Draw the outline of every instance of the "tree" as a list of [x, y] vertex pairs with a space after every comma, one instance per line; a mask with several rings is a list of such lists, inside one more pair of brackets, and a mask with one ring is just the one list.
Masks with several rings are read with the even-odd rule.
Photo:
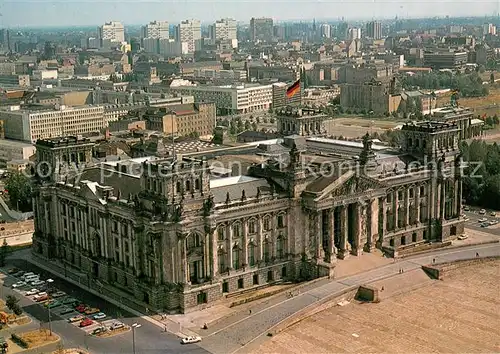
[[250, 121], [246, 120], [244, 124], [244, 130], [249, 130], [251, 129], [251, 125]]
[[252, 125], [252, 130], [254, 131], [258, 131], [258, 127], [257, 123], [253, 122]]
[[273, 117], [272, 116], [269, 120], [270, 123], [273, 124], [275, 123], [275, 118]]
[[9, 198], [11, 206], [22, 212], [32, 211], [31, 186], [29, 178], [25, 175], [21, 173], [13, 173], [8, 179], [5, 186], [8, 193]]
[[10, 246], [7, 243], [6, 239], [5, 238], [2, 245], [0, 248], [0, 265], [1, 267], [5, 266], [5, 260], [10, 250]]
[[18, 316], [21, 314], [22, 314], [22, 309], [19, 304], [19, 300], [16, 296], [12, 295], [8, 295], [6, 298], [6, 304], [7, 308], [14, 312], [14, 314]]

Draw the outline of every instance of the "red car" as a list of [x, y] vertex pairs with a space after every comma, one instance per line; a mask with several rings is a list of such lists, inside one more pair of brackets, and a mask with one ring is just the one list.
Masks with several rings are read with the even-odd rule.
[[93, 324], [93, 321], [91, 319], [87, 318], [86, 318], [80, 322], [79, 326], [81, 327], [85, 327], [89, 326]]
[[84, 304], [81, 304], [79, 305], [75, 308], [77, 312], [84, 313], [88, 308], [88, 306]]

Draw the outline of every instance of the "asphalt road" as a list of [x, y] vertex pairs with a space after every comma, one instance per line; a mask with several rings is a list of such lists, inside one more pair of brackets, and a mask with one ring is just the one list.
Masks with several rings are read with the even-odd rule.
[[[187, 345], [181, 345], [179, 340], [176, 336], [163, 332], [161, 328], [122, 310], [113, 305], [42, 270], [32, 265], [28, 265], [23, 261], [12, 264], [21, 269], [29, 270], [41, 275], [42, 279], [53, 278], [54, 282], [53, 286], [61, 290], [87, 304], [98, 308], [107, 314], [116, 318], [124, 323], [130, 325], [136, 322], [142, 326], [135, 331], [136, 354], [171, 353], [206, 353], [206, 351], [195, 344]], [[67, 322], [52, 311], [51, 316], [52, 330], [62, 337], [66, 348], [77, 347], [87, 349], [92, 353], [133, 353], [133, 340], [131, 331], [110, 338], [100, 338], [89, 336], [82, 330]], [[48, 310], [44, 307], [10, 289], [11, 284], [17, 281], [13, 277], [5, 278], [2, 297], [13, 294], [20, 298], [24, 311], [41, 322], [44, 327], [48, 329]]]
[[204, 336], [201, 346], [211, 352], [225, 354], [239, 351], [249, 344], [255, 345], [264, 340], [269, 329], [296, 312], [317, 301], [352, 286], [365, 284], [398, 274], [401, 268], [407, 271], [419, 268], [423, 265], [432, 263], [435, 258], [436, 263], [455, 261], [462, 259], [474, 258], [477, 252], [482, 257], [500, 255], [500, 244], [488, 244], [486, 245], [474, 246], [436, 251], [422, 255], [403, 259], [383, 267], [379, 268], [357, 275], [333, 281], [325, 281], [319, 284], [315, 284], [312, 289], [290, 298], [283, 296], [267, 302], [256, 304], [251, 313], [237, 315], [222, 324], [216, 325], [208, 330]]
[[[495, 235], [500, 236], [500, 226], [499, 228], [500, 223], [500, 212], [497, 212], [498, 216], [494, 217], [490, 215], [491, 210], [487, 210], [486, 214], [482, 215], [479, 214], [479, 209], [471, 209], [470, 211], [464, 212], [468, 219], [465, 224], [467, 228], [475, 230], [489, 233]], [[480, 226], [481, 224], [478, 220], [482, 218], [488, 219], [488, 222], [493, 221], [497, 221], [499, 224], [491, 226], [485, 227], [484, 228]]]

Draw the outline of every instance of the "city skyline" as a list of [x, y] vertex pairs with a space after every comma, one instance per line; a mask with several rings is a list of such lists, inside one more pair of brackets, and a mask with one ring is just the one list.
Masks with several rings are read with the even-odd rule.
[[[247, 23], [251, 17], [271, 17], [277, 21], [303, 20], [316, 18], [318, 22], [344, 17], [349, 20], [391, 19], [397, 16], [401, 18], [412, 18], [450, 16], [484, 16], [498, 13], [500, 9], [500, 2], [490, 0], [478, 2], [466, 1], [457, 2], [445, 1], [436, 2], [408, 0], [403, 3], [394, 1], [352, 1], [348, 3], [338, 1], [318, 2], [312, 3], [300, 0], [291, 3], [282, 1], [255, 1], [251, 2], [240, 0], [230, 1], [189, 1], [181, 3], [176, 2], [142, 1], [125, 1], [109, 0], [105, 2], [99, 2], [99, 12], [95, 11], [96, 0], [81, 0], [77, 2], [66, 2], [49, 0], [31, 1], [7, 1], [0, 8], [0, 27], [52, 27], [75, 26], [92, 26], [115, 20], [131, 26], [143, 24], [153, 20], [166, 20], [173, 24], [192, 17], [205, 23], [228, 17]], [[257, 2], [260, 6], [255, 6]]]

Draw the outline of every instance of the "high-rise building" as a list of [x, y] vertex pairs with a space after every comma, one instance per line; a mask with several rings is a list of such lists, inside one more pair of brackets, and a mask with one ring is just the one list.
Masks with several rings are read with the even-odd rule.
[[496, 27], [495, 25], [490, 23], [487, 23], [483, 25], [483, 35], [487, 35], [489, 34], [493, 35], [496, 35]]
[[100, 40], [107, 40], [111, 42], [125, 42], [124, 27], [121, 22], [112, 21], [106, 23], [100, 27], [98, 31]]
[[347, 36], [349, 40], [361, 39], [361, 29], [359, 28], [354, 28], [354, 27], [348, 29], [348, 34]]
[[226, 19], [217, 20], [214, 24], [209, 27], [210, 38], [216, 40], [230, 40], [237, 39], [237, 24], [236, 20], [229, 18], [224, 18]]
[[372, 21], [366, 24], [366, 37], [372, 38], [377, 40], [382, 38], [382, 26], [380, 22], [376, 21]]
[[328, 24], [322, 24], [320, 28], [320, 33], [322, 38], [331, 38], [331, 26]]
[[196, 43], [201, 40], [201, 24], [199, 20], [195, 20], [186, 20], [181, 22], [176, 28], [176, 40], [180, 42], [185, 42], [188, 46], [189, 53], [194, 53], [196, 49]]
[[144, 40], [144, 38], [167, 39], [169, 38], [169, 23], [165, 21], [153, 21], [141, 28], [141, 36]]
[[262, 41], [271, 41], [273, 38], [273, 18], [252, 18], [250, 21], [250, 39], [253, 41], [261, 40]]

